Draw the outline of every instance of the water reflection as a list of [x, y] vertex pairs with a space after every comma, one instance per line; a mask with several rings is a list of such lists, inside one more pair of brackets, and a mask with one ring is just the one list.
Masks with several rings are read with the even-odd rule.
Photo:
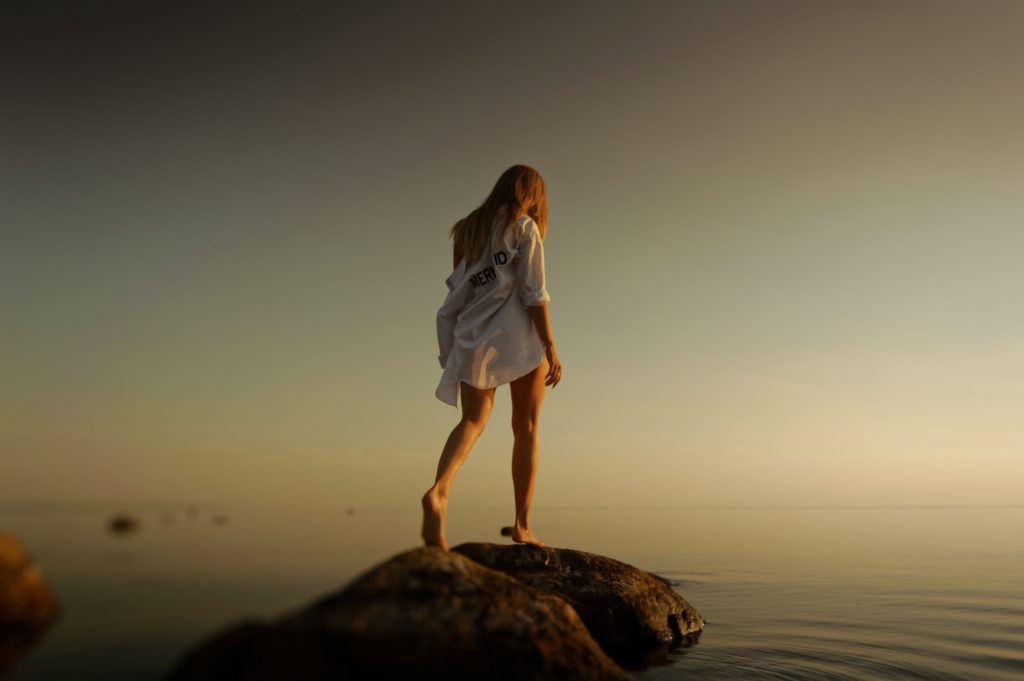
[[[1024, 536], [1024, 508], [711, 509], [707, 508], [615, 509], [537, 507], [533, 523], [550, 544], [607, 555], [666, 577], [708, 620], [701, 638], [667, 656], [668, 666], [639, 672], [639, 678], [1016, 678], [1024, 668], [1018, 633], [1024, 628], [1024, 549], [1015, 537]], [[60, 679], [157, 679], [189, 645], [245, 615], [272, 618], [337, 588], [376, 563], [419, 543], [419, 508], [347, 510], [310, 504], [285, 507], [137, 508], [143, 531], [115, 537], [105, 529], [111, 508], [56, 513], [0, 511], [0, 523], [26, 538], [67, 613], [19, 665], [17, 681]], [[502, 541], [509, 508], [460, 509], [448, 517], [449, 541]], [[215, 522], [217, 512], [230, 522]]]

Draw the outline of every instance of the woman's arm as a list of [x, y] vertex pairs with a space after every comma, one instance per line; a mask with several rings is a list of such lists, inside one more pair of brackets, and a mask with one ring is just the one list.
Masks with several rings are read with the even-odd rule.
[[545, 378], [545, 385], [556, 386], [560, 380], [562, 373], [562, 366], [555, 347], [547, 304], [527, 306], [528, 312], [536, 328], [544, 346], [549, 368]]
[[547, 303], [539, 305], [526, 307], [532, 320], [545, 347], [553, 346], [554, 343]]

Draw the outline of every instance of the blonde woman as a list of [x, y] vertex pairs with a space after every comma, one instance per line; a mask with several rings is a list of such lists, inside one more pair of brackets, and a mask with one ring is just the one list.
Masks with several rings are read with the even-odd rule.
[[453, 272], [446, 280], [448, 294], [436, 317], [442, 376], [435, 395], [456, 408], [461, 395], [462, 415], [442, 450], [434, 484], [422, 497], [423, 514], [422, 537], [426, 545], [449, 549], [445, 539], [445, 520], [452, 481], [485, 427], [492, 408], [496, 388], [507, 383], [511, 386], [513, 443], [512, 465], [515, 511], [512, 538], [517, 543], [545, 546], [531, 531], [529, 516], [538, 457], [538, 422], [546, 386], [555, 387], [561, 379], [562, 367], [556, 352], [547, 305], [550, 300], [545, 284], [543, 243], [547, 229], [547, 201], [544, 181], [537, 171], [526, 165], [513, 165], [502, 174], [484, 202], [449, 230], [454, 243]]

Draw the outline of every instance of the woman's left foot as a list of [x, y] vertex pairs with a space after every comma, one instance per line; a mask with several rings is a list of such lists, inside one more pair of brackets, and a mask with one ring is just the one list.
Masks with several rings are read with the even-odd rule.
[[424, 494], [421, 500], [423, 511], [423, 519], [421, 535], [426, 546], [437, 546], [446, 551], [450, 550], [444, 538], [444, 524], [447, 507], [447, 499], [438, 495], [432, 488]]
[[514, 542], [535, 546], [543, 549], [546, 545], [540, 540], [528, 529], [521, 528], [518, 526], [514, 526], [512, 534], [512, 538]]

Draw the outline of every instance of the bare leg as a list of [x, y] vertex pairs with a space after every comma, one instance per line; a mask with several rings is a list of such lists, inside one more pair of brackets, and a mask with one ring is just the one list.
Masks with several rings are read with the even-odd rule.
[[421, 498], [423, 509], [423, 522], [421, 536], [427, 546], [438, 546], [448, 551], [445, 535], [445, 519], [449, 494], [454, 477], [467, 457], [473, 445], [482, 433], [493, 405], [494, 388], [480, 390], [461, 381], [459, 386], [463, 407], [463, 413], [460, 421], [452, 431], [444, 447], [439, 461], [434, 485]]
[[545, 546], [530, 530], [529, 517], [538, 460], [538, 435], [537, 428], [541, 406], [545, 393], [544, 380], [548, 370], [548, 364], [545, 358], [533, 372], [511, 382], [510, 387], [512, 395], [512, 424], [514, 435], [512, 470], [516, 512], [512, 538], [515, 542], [540, 546]]

